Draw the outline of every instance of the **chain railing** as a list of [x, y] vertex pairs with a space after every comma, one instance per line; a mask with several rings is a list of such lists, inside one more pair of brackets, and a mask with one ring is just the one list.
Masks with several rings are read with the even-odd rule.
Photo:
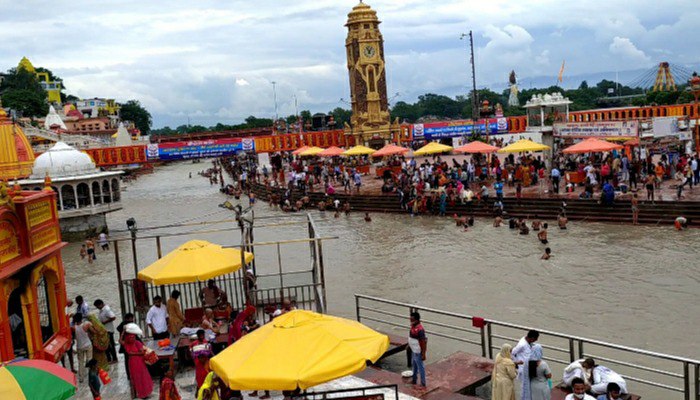
[[408, 329], [408, 317], [411, 311], [419, 311], [422, 315], [421, 321], [429, 335], [448, 341], [460, 348], [470, 345], [477, 349], [483, 357], [493, 358], [495, 349], [501, 348], [493, 341], [517, 342], [529, 329], [537, 329], [540, 333], [539, 342], [547, 355], [544, 359], [558, 364], [567, 365], [578, 359], [589, 357], [614, 366], [626, 380], [638, 383], [667, 397], [673, 393], [681, 393], [684, 400], [700, 400], [700, 360], [693, 359], [645, 350], [548, 330], [436, 309], [424, 306], [370, 296], [355, 294], [356, 317], [359, 322], [370, 322], [387, 327]]

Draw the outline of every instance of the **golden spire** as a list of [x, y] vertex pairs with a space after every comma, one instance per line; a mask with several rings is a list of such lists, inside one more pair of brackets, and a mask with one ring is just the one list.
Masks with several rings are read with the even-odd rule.
[[44, 191], [53, 191], [53, 188], [51, 187], [52, 183], [52, 181], [49, 175], [48, 171], [47, 170], [44, 180]]

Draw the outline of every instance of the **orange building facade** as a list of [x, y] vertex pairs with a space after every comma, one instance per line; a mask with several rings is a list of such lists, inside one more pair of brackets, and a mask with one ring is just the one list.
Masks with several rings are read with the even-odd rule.
[[4, 182], [0, 182], [0, 361], [8, 361], [20, 357], [58, 361], [68, 349], [71, 343], [70, 326], [65, 315], [66, 295], [65, 274], [60, 250], [66, 245], [61, 239], [56, 203], [56, 195], [50, 188], [51, 181], [47, 179], [46, 188], [41, 191], [23, 191], [16, 188], [8, 189]]

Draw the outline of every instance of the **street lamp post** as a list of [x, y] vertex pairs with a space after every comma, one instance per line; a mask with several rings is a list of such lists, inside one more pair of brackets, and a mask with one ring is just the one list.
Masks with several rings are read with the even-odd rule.
[[134, 268], [134, 279], [136, 279], [138, 275], [138, 266], [136, 246], [136, 242], [137, 224], [135, 219], [132, 217], [126, 220], [126, 224], [131, 236], [132, 253]]
[[273, 91], [273, 96], [275, 115], [275, 124], [279, 118], [278, 115], [277, 103], [276, 94], [276, 81], [272, 81]]

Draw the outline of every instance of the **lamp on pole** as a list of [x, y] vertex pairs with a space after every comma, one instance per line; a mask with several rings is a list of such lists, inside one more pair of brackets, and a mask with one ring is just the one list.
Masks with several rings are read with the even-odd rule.
[[470, 49], [470, 59], [472, 78], [472, 108], [473, 118], [475, 121], [478, 117], [478, 94], [476, 89], [475, 70], [474, 46], [473, 43], [473, 34], [470, 29], [469, 34], [462, 34], [459, 39], [462, 40], [466, 37], [469, 37]]
[[275, 115], [275, 122], [279, 119], [278, 114], [277, 104], [276, 93], [276, 81], [272, 81], [271, 83], [273, 88], [273, 96]]

